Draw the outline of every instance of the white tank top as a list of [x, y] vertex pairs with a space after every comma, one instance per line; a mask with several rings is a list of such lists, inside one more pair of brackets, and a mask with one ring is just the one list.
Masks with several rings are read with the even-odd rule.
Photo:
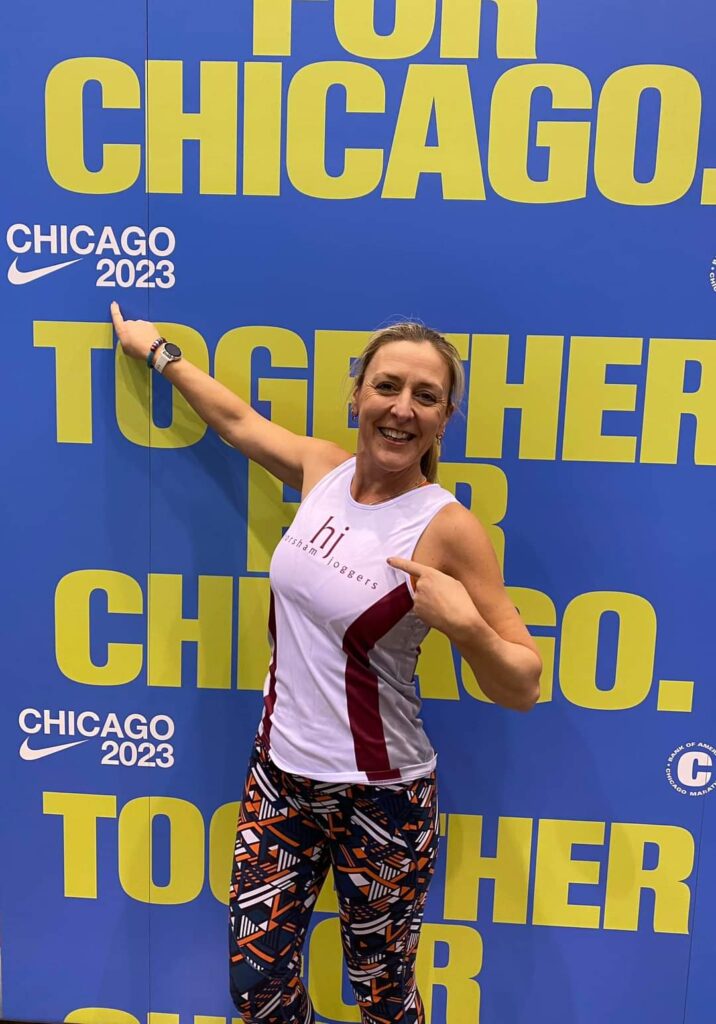
[[419, 717], [420, 701], [415, 691], [414, 674], [420, 645], [429, 629], [413, 612], [413, 592], [407, 574], [386, 564], [388, 556], [411, 558], [420, 537], [437, 512], [456, 498], [437, 484], [426, 485], [379, 504], [365, 505], [356, 502], [349, 491], [356, 464], [354, 456], [327, 474], [308, 494], [274, 553], [270, 565], [271, 592], [269, 626], [272, 654], [264, 689], [264, 711], [259, 733], [274, 763], [285, 771], [321, 781], [385, 784], [416, 778], [432, 771], [437, 758]]

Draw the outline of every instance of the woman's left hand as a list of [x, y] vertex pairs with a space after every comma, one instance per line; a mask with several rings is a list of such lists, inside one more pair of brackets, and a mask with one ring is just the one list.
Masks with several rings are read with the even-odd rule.
[[399, 557], [388, 557], [388, 564], [409, 574], [412, 580], [414, 592], [414, 613], [428, 626], [438, 629], [455, 642], [481, 628], [490, 630], [489, 626], [481, 615], [463, 584], [457, 580], [435, 568], [410, 560]]

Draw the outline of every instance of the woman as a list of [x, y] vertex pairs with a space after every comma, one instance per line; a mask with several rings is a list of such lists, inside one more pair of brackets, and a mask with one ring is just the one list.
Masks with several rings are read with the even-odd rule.
[[264, 711], [250, 762], [237, 835], [230, 900], [231, 992], [246, 1022], [309, 1024], [315, 1016], [300, 975], [302, 945], [314, 903], [331, 865], [338, 895], [343, 946], [349, 975], [364, 1022], [425, 1021], [414, 973], [420, 923], [437, 850], [436, 756], [422, 728], [413, 678], [419, 646], [431, 626], [446, 634], [470, 665], [487, 696], [504, 706], [527, 711], [538, 698], [541, 663], [538, 650], [506, 593], [494, 553], [480, 523], [435, 481], [439, 441], [463, 391], [463, 370], [457, 350], [439, 334], [419, 324], [397, 324], [374, 335], [360, 359], [352, 395], [352, 410], [359, 423], [356, 457], [330, 442], [296, 435], [265, 419], [229, 390], [191, 364], [146, 321], [124, 321], [115, 302], [111, 313], [123, 351], [163, 371], [197, 412], [219, 435], [302, 494], [302, 504], [272, 557], [269, 625], [273, 652], [264, 691]]

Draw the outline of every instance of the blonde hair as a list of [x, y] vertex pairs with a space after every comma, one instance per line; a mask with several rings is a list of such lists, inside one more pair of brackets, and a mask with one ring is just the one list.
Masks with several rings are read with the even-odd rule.
[[[384, 345], [398, 341], [424, 342], [432, 345], [441, 356], [448, 370], [449, 382], [446, 411], [447, 416], [451, 415], [462, 399], [465, 386], [464, 370], [459, 353], [454, 345], [438, 332], [418, 322], [408, 321], [393, 324], [374, 333], [358, 359], [354, 381], [354, 391], [359, 390], [363, 383], [369, 365], [375, 355]], [[420, 469], [430, 483], [436, 482], [440, 449], [437, 438], [421, 458]]]

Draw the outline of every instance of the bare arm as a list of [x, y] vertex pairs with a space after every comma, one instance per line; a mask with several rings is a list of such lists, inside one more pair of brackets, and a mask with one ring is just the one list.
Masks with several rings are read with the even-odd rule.
[[[348, 457], [346, 452], [330, 442], [295, 434], [260, 415], [249, 404], [207, 373], [183, 358], [166, 366], [164, 375], [202, 419], [224, 439], [285, 483], [299, 491], [303, 489], [306, 478], [319, 477]], [[159, 332], [150, 321], [124, 321], [117, 304], [113, 302], [111, 308], [114, 327], [125, 354], [131, 357], [145, 359]]]
[[412, 562], [390, 559], [392, 564], [418, 576], [415, 597], [415, 611], [428, 624], [437, 627], [448, 636], [468, 662], [486, 695], [498, 704], [518, 710], [529, 710], [539, 697], [539, 681], [542, 665], [538, 649], [507, 594], [497, 560], [485, 530], [475, 517], [460, 505], [451, 503], [437, 515], [419, 542]]

